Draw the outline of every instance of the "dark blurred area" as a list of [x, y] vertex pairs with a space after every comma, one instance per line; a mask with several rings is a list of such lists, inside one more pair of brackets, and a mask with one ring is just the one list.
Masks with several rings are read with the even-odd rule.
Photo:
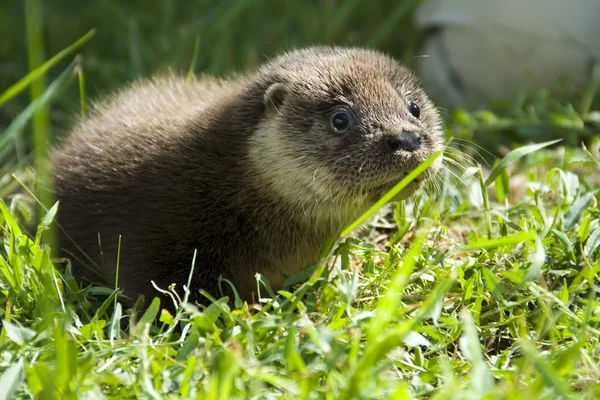
[[[396, 2], [392, 1], [374, 2], [330, 0], [322, 1], [313, 0], [289, 3], [276, 0], [198, 0], [194, 1], [144, 0], [123, 1], [119, 0], [84, 1], [74, 0], [55, 0], [43, 2], [45, 51], [48, 58], [70, 45], [91, 29], [96, 29], [96, 35], [81, 51], [88, 95], [92, 99], [131, 80], [168, 69], [187, 72], [192, 62], [196, 37], [200, 43], [195, 72], [222, 75], [252, 67], [274, 53], [314, 43], [369, 46], [382, 49], [412, 65], [420, 36], [414, 33], [411, 23], [411, 16], [419, 1]], [[0, 93], [28, 73], [26, 36], [24, 30], [25, 18], [23, 4], [18, 1], [4, 3], [0, 15], [0, 35], [4, 38], [0, 43]], [[57, 99], [52, 115], [53, 124], [62, 125], [77, 108], [79, 97], [77, 85], [73, 84], [66, 94]], [[0, 109], [0, 127], [5, 126], [30, 102], [26, 93]], [[49, 82], [71, 62], [71, 57], [52, 69], [49, 74]]]
[[[474, 72], [464, 73], [460, 67], [443, 65], [433, 59], [422, 62], [431, 42], [440, 53], [453, 51], [453, 44], [445, 33], [459, 31], [463, 36], [457, 36], [463, 52], [470, 48], [465, 38], [479, 36], [477, 29], [469, 30], [473, 21], [480, 21], [487, 9], [469, 7], [469, 0], [454, 1], [456, 9], [443, 10], [446, 14], [424, 12], [434, 1], [409, 0], [405, 1], [317, 0], [286, 2], [275, 0], [129, 0], [102, 0], [96, 1], [55, 0], [38, 2], [42, 8], [44, 58], [48, 59], [67, 47], [94, 28], [95, 36], [77, 52], [84, 75], [88, 103], [132, 80], [169, 69], [186, 73], [194, 64], [194, 72], [221, 75], [251, 68], [277, 52], [313, 44], [357, 45], [383, 50], [413, 68], [421, 64], [429, 67], [425, 72], [436, 77], [445, 74], [463, 79], [477, 75], [478, 55], [475, 44], [467, 59]], [[473, 101], [467, 106], [454, 102], [445, 103], [443, 95], [452, 90], [441, 84], [432, 89], [447, 121], [450, 135], [476, 141], [494, 154], [502, 146], [561, 138], [568, 144], [577, 145], [596, 135], [600, 129], [598, 85], [599, 75], [595, 79], [590, 75], [577, 85], [562, 79], [543, 87], [535, 87], [498, 98]], [[0, 94], [28, 73], [28, 63], [25, 7], [22, 1], [6, 1], [0, 9]], [[78, 84], [75, 78], [65, 91], [52, 101], [50, 119], [52, 137], [68, 131], [69, 124], [79, 111], [80, 96]], [[0, 107], [0, 132], [6, 128], [32, 100], [27, 90]], [[73, 59], [74, 55], [66, 58], [48, 71], [47, 82], [53, 82]], [[466, 10], [470, 20], [453, 18], [464, 15]], [[501, 76], [502, 69], [491, 76]]]

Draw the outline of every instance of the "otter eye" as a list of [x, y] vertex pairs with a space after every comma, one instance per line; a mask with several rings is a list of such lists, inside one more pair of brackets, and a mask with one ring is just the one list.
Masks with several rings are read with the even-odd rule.
[[331, 118], [331, 126], [334, 131], [338, 133], [342, 133], [347, 131], [350, 127], [353, 121], [352, 117], [348, 112], [344, 111], [340, 111], [333, 114]]
[[415, 103], [414, 102], [410, 102], [409, 105], [409, 111], [414, 117], [418, 119], [420, 116], [420, 110], [419, 106]]

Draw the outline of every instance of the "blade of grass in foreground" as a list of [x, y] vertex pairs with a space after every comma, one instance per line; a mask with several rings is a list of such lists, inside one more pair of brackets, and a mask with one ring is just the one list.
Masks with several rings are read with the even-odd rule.
[[463, 355], [471, 365], [471, 383], [472, 387], [477, 394], [483, 398], [493, 389], [494, 379], [485, 361], [481, 346], [480, 340], [476, 325], [472, 315], [468, 308], [464, 308], [461, 312], [461, 317], [463, 329], [459, 341], [459, 347]]
[[389, 325], [398, 309], [401, 301], [401, 295], [404, 288], [408, 282], [414, 268], [416, 262], [416, 258], [422, 251], [422, 247], [425, 236], [428, 229], [424, 229], [415, 240], [403, 258], [402, 266], [398, 268], [387, 290], [385, 295], [379, 302], [377, 306], [376, 314], [371, 323], [369, 329], [367, 336], [368, 343], [375, 343], [383, 334]]
[[533, 241], [537, 238], [535, 232], [528, 231], [530, 232], [520, 232], [514, 235], [508, 236], [503, 237], [499, 239], [495, 239], [491, 240], [487, 239], [482, 239], [461, 248], [457, 248], [454, 252], [457, 253], [461, 253], [468, 252], [473, 250], [486, 249], [496, 248], [508, 245], [516, 245], [520, 243], [525, 242]]
[[[412, 171], [362, 215], [341, 233], [341, 237], [347, 236], [378, 210], [393, 199], [396, 195], [418, 176], [426, 170], [438, 157], [442, 155], [441, 151], [433, 154], [416, 168]], [[303, 284], [295, 293], [296, 302], [303, 297], [308, 287], [314, 285], [322, 275], [327, 265], [326, 261], [331, 255], [340, 236], [333, 236], [320, 251], [320, 262], [308, 281]]]
[[0, 95], [0, 106], [13, 98], [29, 86], [33, 81], [37, 79], [55, 65], [87, 43], [94, 35], [95, 31], [91, 30], [73, 44], [66, 48], [44, 63], [30, 72], [30, 73], [14, 84]]
[[197, 34], [194, 44], [194, 48], [192, 58], [189, 69], [188, 70], [186, 78], [186, 84], [187, 84], [193, 79], [199, 54], [201, 40], [201, 36]]
[[[44, 63], [45, 55], [43, 37], [43, 8], [40, 0], [25, 0], [26, 29], [29, 66], [32, 71], [40, 67]], [[46, 104], [39, 107], [35, 112], [33, 116], [33, 124], [34, 140], [36, 144], [36, 158], [40, 142], [49, 137], [49, 110]], [[32, 101], [42, 95], [46, 87], [46, 77], [45, 73], [40, 73], [37, 78], [31, 81], [30, 92]]]
[[8, 151], [7, 148], [25, 126], [39, 108], [47, 104], [59, 95], [62, 91], [74, 78], [73, 71], [76, 65], [76, 61], [73, 61], [61, 74], [57, 79], [53, 81], [43, 93], [31, 103], [20, 113], [0, 136], [0, 160], [2, 160]]
[[80, 102], [80, 111], [81, 119], [84, 120], [87, 118], [87, 103], [85, 83], [85, 78], [82, 58], [79, 54], [76, 58], [77, 62], [76, 72], [78, 77], [79, 88]]
[[24, 376], [24, 363], [21, 358], [17, 363], [13, 364], [8, 368], [4, 371], [0, 377], [0, 399], [11, 399], [14, 394], [22, 383]]
[[426, 318], [431, 317], [436, 305], [443, 301], [444, 297], [456, 279], [456, 274], [452, 274], [438, 283], [420, 306], [416, 314], [409, 318], [399, 319], [398, 315], [401, 303], [401, 294], [408, 283], [415, 266], [418, 255], [422, 252], [423, 242], [430, 228], [425, 227], [415, 240], [403, 258], [403, 263], [393, 276], [385, 295], [377, 305], [375, 316], [371, 320], [363, 353], [357, 363], [350, 380], [350, 384], [340, 397], [342, 399], [361, 398], [361, 382], [372, 379], [371, 374], [377, 373], [377, 364], [387, 356], [393, 349], [401, 344], [403, 340], [414, 328], [418, 324]]
[[[44, 207], [39, 208], [40, 214], [55, 201], [53, 191], [49, 189], [51, 185], [47, 156], [50, 139], [50, 110], [48, 102], [44, 102], [37, 107], [33, 114], [32, 120], [34, 152], [36, 167], [36, 178], [40, 200]], [[29, 67], [32, 72], [44, 64], [45, 58], [45, 52], [43, 34], [44, 21], [42, 0], [25, 0], [25, 13]], [[31, 102], [44, 95], [47, 85], [46, 73], [44, 72], [31, 82], [30, 89]], [[56, 246], [54, 227], [50, 227], [47, 236], [51, 252]]]
[[489, 186], [502, 172], [507, 166], [515, 162], [524, 156], [530, 153], [534, 152], [543, 148], [557, 143], [563, 140], [561, 139], [530, 145], [520, 147], [508, 153], [497, 165], [492, 171], [486, 180], [484, 185]]
[[359, 226], [378, 210], [386, 204], [388, 203], [411, 182], [428, 168], [443, 152], [436, 152], [413, 170], [369, 209], [348, 227], [342, 232], [342, 236], [346, 236]]

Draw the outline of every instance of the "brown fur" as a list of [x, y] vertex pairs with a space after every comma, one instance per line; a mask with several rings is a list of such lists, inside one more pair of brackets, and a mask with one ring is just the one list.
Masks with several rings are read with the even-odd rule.
[[[195, 295], [201, 287], [218, 296], [217, 279], [220, 275], [231, 280], [246, 300], [256, 289], [255, 272], [263, 273], [277, 289], [288, 276], [314, 263], [322, 243], [360, 215], [395, 182], [442, 146], [438, 113], [409, 70], [378, 52], [358, 49], [314, 47], [281, 55], [252, 74], [223, 81], [198, 79], [186, 84], [184, 78], [170, 76], [137, 83], [97, 105], [92, 113], [53, 153], [52, 163], [59, 208], [58, 221], [70, 238], [62, 237], [61, 246], [74, 260], [77, 274], [88, 279], [113, 284], [117, 254], [118, 235], [122, 236], [119, 285], [128, 296], [157, 294], [149, 282], [153, 280], [163, 289], [176, 282], [178, 289], [187, 281], [193, 253], [198, 249], [191, 290]], [[385, 137], [415, 130], [423, 136], [423, 146], [414, 152], [385, 150]], [[352, 110], [357, 126], [342, 134], [331, 131], [330, 112], [342, 106]], [[407, 109], [411, 100], [421, 107], [420, 119], [413, 118]], [[424, 176], [432, 176], [441, 166], [437, 161]], [[401, 195], [409, 196], [419, 185], [414, 185]], [[99, 250], [98, 232], [101, 239], [102, 257]]]

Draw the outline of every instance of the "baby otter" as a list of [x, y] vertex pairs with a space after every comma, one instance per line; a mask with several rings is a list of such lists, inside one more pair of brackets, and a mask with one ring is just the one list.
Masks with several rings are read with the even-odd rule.
[[[411, 170], [441, 148], [442, 135], [439, 114], [410, 70], [380, 52], [355, 48], [313, 47], [282, 54], [250, 74], [228, 80], [199, 79], [188, 82], [183, 78], [172, 76], [139, 82], [96, 105], [88, 120], [80, 122], [73, 132], [53, 153], [52, 161], [56, 195], [59, 201], [58, 221], [65, 234], [61, 239], [61, 249], [73, 259], [74, 271], [81, 278], [113, 285], [119, 253], [119, 286], [127, 296], [156, 296], [151, 280], [161, 287], [186, 284], [195, 249], [197, 253], [191, 284], [193, 300], [200, 300], [199, 288], [219, 296], [218, 276], [231, 280], [243, 299], [250, 300], [256, 290], [255, 272], [266, 277], [274, 289], [280, 288], [286, 277], [315, 263], [322, 244], [358, 217]], [[440, 158], [415, 182], [401, 192], [399, 198], [407, 198], [440, 169]]]

